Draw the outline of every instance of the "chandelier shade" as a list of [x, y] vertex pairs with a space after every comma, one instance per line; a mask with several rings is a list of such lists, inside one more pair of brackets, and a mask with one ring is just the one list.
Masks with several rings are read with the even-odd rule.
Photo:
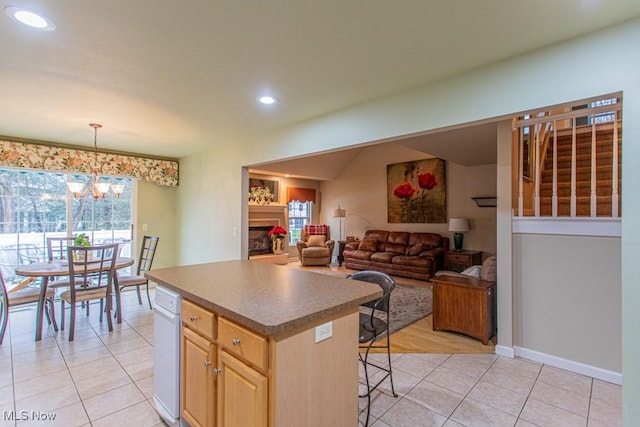
[[104, 198], [110, 189], [119, 198], [124, 190], [124, 185], [120, 184], [111, 184], [107, 182], [100, 182], [98, 155], [97, 140], [97, 130], [103, 126], [101, 124], [91, 123], [88, 125], [94, 129], [94, 158], [93, 173], [88, 184], [85, 187], [84, 183], [75, 181], [67, 182], [67, 186], [69, 190], [74, 196], [74, 198], [83, 197], [91, 190], [94, 199]]

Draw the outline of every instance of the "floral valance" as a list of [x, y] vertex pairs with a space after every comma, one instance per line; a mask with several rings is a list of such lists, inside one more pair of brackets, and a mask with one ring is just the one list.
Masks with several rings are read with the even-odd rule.
[[[86, 174], [92, 174], [94, 169], [96, 160], [95, 152], [77, 149], [10, 141], [0, 140], [0, 166], [15, 167]], [[138, 178], [164, 186], [178, 186], [178, 162], [173, 160], [156, 159], [120, 154], [103, 153], [99, 152], [97, 156], [98, 170], [101, 175], [123, 177]]]

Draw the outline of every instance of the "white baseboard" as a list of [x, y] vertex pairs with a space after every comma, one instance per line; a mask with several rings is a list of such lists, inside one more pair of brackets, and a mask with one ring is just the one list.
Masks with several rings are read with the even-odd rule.
[[515, 357], [515, 353], [513, 348], [511, 347], [496, 345], [495, 348], [495, 354], [506, 357], [513, 358]]
[[[496, 354], [512, 357], [502, 353], [502, 352], [514, 354], [518, 357], [545, 364], [555, 367], [615, 384], [622, 385], [623, 378], [621, 373], [616, 372], [565, 359], [555, 356], [516, 346], [512, 350], [510, 347], [496, 346]], [[500, 353], [498, 348], [500, 347]]]

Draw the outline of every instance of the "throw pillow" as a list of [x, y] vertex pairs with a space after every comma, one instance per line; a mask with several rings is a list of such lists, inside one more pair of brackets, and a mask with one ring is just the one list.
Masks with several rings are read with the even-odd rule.
[[408, 247], [407, 248], [406, 254], [412, 256], [417, 256], [422, 252], [425, 250], [425, 245], [421, 243], [418, 243]]
[[308, 247], [323, 247], [325, 242], [326, 237], [323, 235], [312, 235], [308, 237], [307, 244]]
[[377, 239], [364, 238], [360, 243], [358, 249], [358, 250], [367, 251], [376, 251], [377, 249]]
[[461, 272], [461, 274], [474, 277], [480, 277], [481, 267], [480, 265], [474, 265], [470, 267]]

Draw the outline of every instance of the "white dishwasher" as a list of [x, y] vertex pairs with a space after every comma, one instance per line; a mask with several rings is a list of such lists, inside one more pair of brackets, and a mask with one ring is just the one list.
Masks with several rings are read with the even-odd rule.
[[176, 426], [180, 424], [180, 369], [181, 347], [181, 296], [175, 292], [159, 285], [155, 290], [153, 351], [154, 357], [154, 400], [157, 409], [162, 418], [171, 426]]

